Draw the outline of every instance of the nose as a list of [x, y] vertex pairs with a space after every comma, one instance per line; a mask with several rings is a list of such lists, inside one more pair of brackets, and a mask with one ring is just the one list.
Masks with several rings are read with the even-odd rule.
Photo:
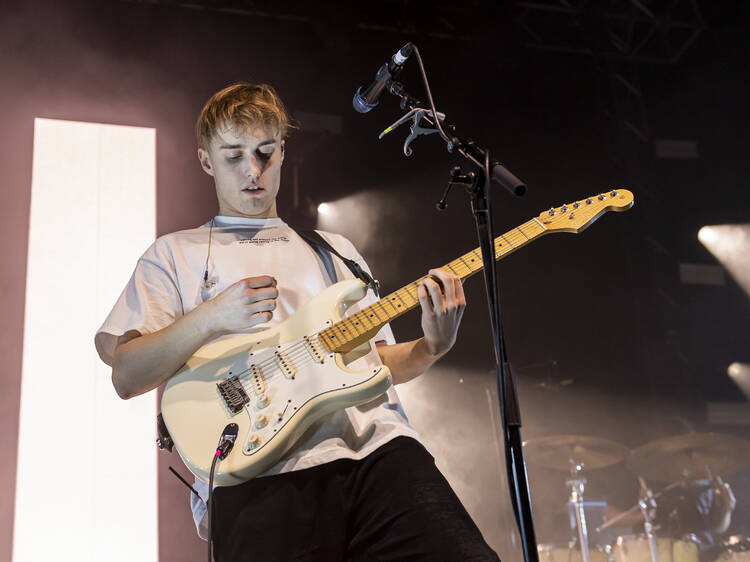
[[260, 176], [262, 170], [257, 158], [253, 155], [251, 155], [248, 161], [247, 167], [244, 174], [248, 177], [258, 179]]

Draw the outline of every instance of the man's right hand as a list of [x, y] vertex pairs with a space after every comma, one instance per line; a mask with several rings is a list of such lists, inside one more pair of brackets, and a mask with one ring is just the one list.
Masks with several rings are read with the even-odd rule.
[[237, 332], [270, 320], [279, 294], [275, 279], [269, 276], [260, 276], [243, 279], [232, 285], [212, 299], [205, 302], [167, 327], [152, 333], [141, 335], [135, 331], [129, 332], [118, 344], [113, 355], [112, 381], [119, 396], [124, 399], [139, 395], [159, 386], [170, 378], [190, 357], [202, 345], [214, 335], [221, 332]]
[[272, 312], [276, 307], [276, 302], [279, 292], [276, 286], [276, 281], [273, 277], [266, 275], [242, 279], [227, 288], [216, 296], [201, 305], [209, 309], [209, 321], [213, 332], [237, 332], [268, 321], [272, 318]]

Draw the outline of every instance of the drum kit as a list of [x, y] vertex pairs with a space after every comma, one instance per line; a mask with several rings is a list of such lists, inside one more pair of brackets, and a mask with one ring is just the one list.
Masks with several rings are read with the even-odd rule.
[[[559, 435], [533, 439], [524, 443], [527, 458], [531, 464], [569, 474], [566, 484], [570, 492], [567, 506], [571, 522], [571, 542], [566, 546], [539, 544], [540, 562], [707, 562], [750, 562], [750, 539], [740, 536], [734, 536], [718, 544], [712, 539], [727, 530], [736, 501], [731, 489], [721, 478], [750, 464], [750, 442], [730, 435], [713, 433], [690, 433], [654, 441], [633, 450], [611, 440], [581, 435]], [[622, 461], [640, 483], [640, 498], [631, 508], [605, 521], [602, 510], [601, 525], [590, 529], [586, 511], [606, 507], [606, 502], [584, 502], [585, 477], [589, 472], [613, 466]], [[625, 523], [636, 524], [642, 531], [635, 534], [608, 535], [603, 531]], [[647, 483], [657, 483], [662, 487], [655, 493]]]

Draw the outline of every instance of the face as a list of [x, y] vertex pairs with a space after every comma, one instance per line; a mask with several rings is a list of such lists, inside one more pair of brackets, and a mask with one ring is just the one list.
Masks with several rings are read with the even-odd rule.
[[217, 129], [207, 148], [198, 148], [198, 156], [203, 170], [214, 178], [219, 206], [219, 214], [225, 216], [260, 218], [277, 217], [276, 198], [279, 189], [281, 164], [283, 160], [283, 143], [278, 132], [272, 133], [265, 126], [251, 127], [245, 130], [230, 126]]

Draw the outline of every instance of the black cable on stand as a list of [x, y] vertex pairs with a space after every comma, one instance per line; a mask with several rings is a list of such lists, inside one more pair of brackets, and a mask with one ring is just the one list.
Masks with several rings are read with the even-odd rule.
[[[411, 132], [404, 145], [404, 151], [407, 156], [412, 152], [408, 145], [419, 135], [437, 132], [446, 143], [449, 152], [457, 152], [475, 164], [477, 169], [466, 174], [458, 167], [452, 170], [449, 185], [463, 184], [470, 198], [483, 260], [485, 284], [492, 328], [495, 354], [499, 404], [502, 421], [509, 491], [526, 562], [539, 562], [527, 476], [520, 432], [521, 421], [515, 383], [507, 354], [504, 340], [496, 266], [490, 197], [488, 179], [493, 179], [516, 195], [523, 195], [526, 189], [524, 184], [498, 162], [490, 160], [489, 151], [478, 146], [472, 140], [459, 138], [455, 134], [455, 126], [440, 124], [445, 115], [438, 112], [435, 106], [419, 51], [413, 44], [409, 43], [393, 56], [391, 67], [382, 66], [376, 78], [379, 87], [385, 78], [383, 68], [392, 68], [399, 72], [406, 58], [413, 51], [418, 61], [429, 103], [428, 107], [406, 93], [402, 84], [389, 79], [385, 89], [400, 98], [402, 109], [410, 109], [409, 113], [381, 132], [381, 138], [408, 119], [413, 118]], [[438, 209], [445, 209], [447, 192], [437, 205]], [[435, 129], [424, 129], [422, 122], [434, 125]], [[377, 103], [377, 99], [367, 99], [372, 107]], [[359, 90], [355, 96], [355, 110], [357, 105]]]

